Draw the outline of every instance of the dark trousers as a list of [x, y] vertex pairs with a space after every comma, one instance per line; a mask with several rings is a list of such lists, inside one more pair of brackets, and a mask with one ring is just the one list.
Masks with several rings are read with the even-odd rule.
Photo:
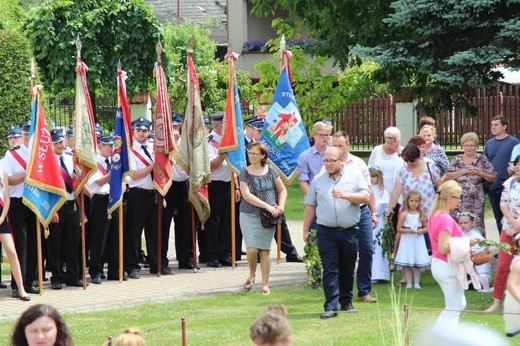
[[103, 273], [103, 265], [102, 258], [108, 234], [109, 227], [110, 225], [107, 212], [109, 196], [108, 195], [94, 194], [90, 203], [90, 234], [89, 251], [90, 255], [89, 272], [91, 278], [99, 278]]
[[[78, 257], [79, 239], [80, 234], [79, 223], [79, 214], [75, 207], [75, 201], [67, 201], [58, 211], [59, 219], [59, 223], [49, 223], [49, 230], [50, 234], [47, 240], [47, 246], [48, 250], [47, 257], [48, 267], [52, 273], [51, 282], [63, 283], [64, 279], [68, 282], [73, 282], [79, 279]], [[62, 257], [67, 268], [65, 279], [62, 276]]]
[[127, 210], [125, 220], [124, 247], [124, 261], [125, 271], [129, 273], [141, 270], [138, 261], [138, 256], [142, 231], [145, 230], [145, 234], [148, 258], [151, 272], [157, 272], [157, 199], [155, 190], [146, 190], [138, 188], [130, 188], [128, 193], [127, 206]]
[[102, 259], [102, 266], [103, 268], [103, 263], [107, 262], [107, 277], [111, 279], [119, 278], [119, 212], [117, 209], [112, 212], [111, 219], [108, 220], [108, 227], [107, 238], [103, 252]]
[[503, 217], [503, 214], [500, 208], [500, 203], [501, 195], [503, 190], [503, 186], [501, 184], [499, 188], [493, 188], [493, 190], [490, 190], [488, 194], [490, 202], [492, 208], [496, 223], [499, 234], [500, 234], [502, 228], [501, 221]]
[[235, 226], [235, 257], [237, 261], [241, 260], [242, 252], [242, 247], [243, 237], [240, 225], [239, 218], [240, 211], [239, 210], [240, 206], [240, 202], [236, 203], [235, 204], [235, 218], [234, 222]]
[[354, 270], [357, 257], [359, 231], [358, 227], [353, 227], [341, 230], [318, 225], [317, 230], [317, 235], [318, 247], [323, 267], [323, 278], [322, 283], [326, 300], [324, 306], [325, 311], [338, 311], [338, 303], [342, 306], [349, 304], [352, 300], [352, 293], [354, 278]]
[[208, 184], [208, 190], [211, 213], [205, 224], [206, 248], [207, 262], [215, 260], [224, 260], [230, 257], [231, 250], [231, 239], [230, 235], [231, 219], [230, 210], [231, 206], [230, 199], [230, 182], [217, 181], [213, 181]]
[[359, 251], [359, 261], [356, 275], [358, 291], [358, 297], [362, 297], [371, 293], [371, 277], [373, 256], [374, 250], [371, 214], [369, 207], [365, 204], [361, 209], [360, 221], [358, 225], [359, 229], [358, 247]]
[[[10, 206], [8, 214], [9, 221], [14, 237], [14, 241], [17, 254], [21, 269], [24, 286], [28, 287], [32, 286], [33, 282], [37, 276], [37, 249], [36, 226], [36, 216], [27, 206], [22, 203], [22, 198], [11, 198]], [[16, 289], [18, 288], [14, 279], [15, 278], [11, 278], [11, 288]]]
[[167, 256], [170, 232], [171, 222], [173, 217], [174, 223], [174, 232], [176, 256], [178, 261], [186, 263], [192, 261], [192, 253], [191, 208], [188, 198], [189, 186], [189, 180], [179, 182], [174, 181], [168, 192], [165, 196], [166, 206], [162, 212], [161, 264], [163, 268], [168, 267], [168, 260]]

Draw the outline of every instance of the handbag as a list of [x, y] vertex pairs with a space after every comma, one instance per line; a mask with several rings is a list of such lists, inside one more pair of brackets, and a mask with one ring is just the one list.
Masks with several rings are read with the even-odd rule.
[[470, 250], [470, 258], [472, 262], [476, 265], [481, 265], [490, 262], [492, 258], [492, 254], [489, 248], [487, 246], [483, 251], [476, 253]]
[[270, 212], [265, 209], [261, 209], [260, 217], [261, 223], [264, 228], [270, 228], [278, 224], [281, 220], [281, 216], [276, 217], [271, 214]]

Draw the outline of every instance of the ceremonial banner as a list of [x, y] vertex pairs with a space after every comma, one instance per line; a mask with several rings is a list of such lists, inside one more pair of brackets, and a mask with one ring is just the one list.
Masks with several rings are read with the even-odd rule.
[[86, 75], [88, 68], [78, 56], [76, 71], [76, 91], [74, 121], [74, 151], [73, 155], [74, 159], [74, 175], [73, 179], [74, 195], [78, 196], [90, 177], [95, 172], [97, 165], [96, 157], [97, 155], [96, 147], [95, 126], [93, 112], [87, 84]]
[[133, 140], [132, 137], [130, 114], [126, 94], [126, 87], [125, 83], [126, 77], [126, 73], [120, 69], [118, 71], [118, 108], [116, 113], [115, 124], [113, 149], [111, 159], [110, 188], [108, 210], [109, 215], [118, 208], [122, 201], [123, 187], [123, 180], [126, 175], [131, 172], [132, 168], [130, 165], [129, 154]]
[[207, 220], [210, 214], [207, 185], [211, 180], [210, 175], [211, 175], [207, 141], [201, 106], [199, 84], [191, 54], [189, 51], [187, 58], [188, 64], [188, 76], [187, 80], [188, 102], [184, 120], [182, 126], [182, 131], [183, 139], [180, 143], [178, 157], [178, 162], [190, 175], [189, 199], [197, 213], [202, 224]]
[[297, 163], [299, 155], [310, 146], [309, 141], [298, 108], [289, 79], [288, 68], [287, 62], [282, 68], [273, 99], [271, 103], [260, 139], [266, 146], [268, 150], [270, 160], [278, 171], [284, 181], [289, 182], [298, 174], [297, 169]]
[[48, 226], [52, 217], [65, 202], [66, 191], [57, 160], [53, 150], [51, 137], [39, 96], [42, 86], [38, 85], [32, 88], [33, 99], [32, 106], [29, 147], [30, 153], [25, 182], [22, 202], [26, 205], [34, 212], [37, 217], [38, 221], [46, 227]]
[[223, 121], [223, 132], [219, 148], [219, 154], [224, 154], [227, 162], [232, 171], [238, 175], [246, 167], [245, 146], [244, 132], [241, 112], [240, 101], [234, 66], [234, 62], [239, 56], [231, 52], [226, 56], [229, 61], [229, 81], [226, 105]]
[[154, 71], [154, 75], [156, 79], [157, 91], [157, 99], [156, 114], [154, 120], [154, 158], [155, 164], [153, 172], [154, 185], [159, 193], [164, 197], [172, 184], [172, 168], [170, 160], [176, 152], [176, 148], [171, 129], [171, 117], [170, 100], [167, 91], [166, 79], [162, 65], [160, 61], [155, 63]]

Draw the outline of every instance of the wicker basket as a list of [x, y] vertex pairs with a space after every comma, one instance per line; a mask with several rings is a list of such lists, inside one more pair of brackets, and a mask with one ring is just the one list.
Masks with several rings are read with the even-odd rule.
[[483, 251], [476, 253], [475, 254], [472, 250], [471, 253], [470, 258], [475, 265], [481, 265], [490, 262], [492, 258], [492, 254], [490, 250], [486, 247]]

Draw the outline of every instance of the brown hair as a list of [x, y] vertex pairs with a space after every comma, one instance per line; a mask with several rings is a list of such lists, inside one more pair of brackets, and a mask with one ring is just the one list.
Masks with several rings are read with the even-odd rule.
[[418, 125], [419, 129], [420, 129], [425, 125], [430, 125], [435, 126], [435, 119], [429, 116], [423, 116], [419, 118]]
[[261, 142], [252, 142], [248, 145], [247, 150], [249, 151], [253, 148], [258, 147], [261, 154], [262, 154], [261, 165], [264, 166], [266, 165], [268, 158], [268, 151], [265, 145]]
[[426, 142], [424, 138], [422, 136], [418, 135], [413, 135], [415, 136], [412, 136], [408, 142], [408, 143], [412, 143], [418, 146], [418, 147], [425, 144]]
[[115, 346], [146, 346], [146, 343], [142, 334], [141, 330], [137, 328], [127, 328], [122, 334], [118, 336], [113, 344]]
[[402, 157], [405, 162], [415, 162], [416, 159], [420, 157], [420, 150], [417, 145], [413, 143], [408, 143], [402, 152]]

